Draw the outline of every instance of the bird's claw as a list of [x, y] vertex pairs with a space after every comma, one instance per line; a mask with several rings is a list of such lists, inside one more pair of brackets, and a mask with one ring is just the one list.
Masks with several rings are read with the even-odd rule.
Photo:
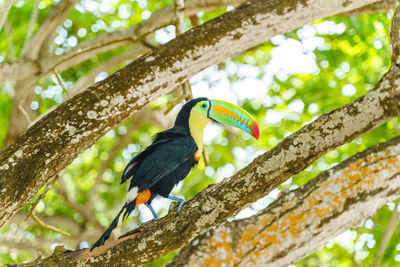
[[178, 202], [179, 205], [178, 206], [177, 212], [179, 213], [181, 209], [181, 208], [186, 201], [183, 199], [177, 198], [172, 196], [168, 196], [168, 198], [173, 200], [177, 202]]
[[179, 201], [179, 205], [177, 210], [178, 212], [179, 213], [181, 209], [181, 208], [186, 201], [182, 199], [183, 200]]

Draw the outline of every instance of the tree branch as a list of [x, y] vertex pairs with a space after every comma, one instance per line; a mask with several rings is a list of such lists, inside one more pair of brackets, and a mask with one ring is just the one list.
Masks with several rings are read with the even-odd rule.
[[12, 5], [18, 0], [9, 0], [1, 6], [0, 11], [0, 32], [3, 26], [5, 22], [10, 9], [11, 9]]
[[8, 21], [5, 21], [4, 24], [4, 31], [6, 35], [8, 49], [9, 51], [9, 58], [14, 61], [17, 58], [14, 44], [12, 39], [12, 35], [14, 32], [14, 31], [11, 25]]
[[382, 0], [375, 3], [347, 12], [345, 12], [339, 15], [348, 16], [356, 16], [373, 13], [386, 12], [396, 7], [396, 0]]
[[55, 232], [67, 237], [71, 236], [70, 234], [62, 230], [48, 224], [39, 219], [35, 212], [33, 211], [34, 212], [30, 215], [35, 222], [42, 227]]
[[26, 54], [26, 50], [31, 42], [31, 38], [34, 31], [34, 27], [37, 21], [38, 15], [39, 6], [40, 0], [34, 0], [33, 9], [29, 22], [27, 31], [25, 37], [21, 54], [24, 55]]
[[41, 25], [38, 31], [33, 38], [25, 51], [26, 52], [25, 57], [31, 59], [36, 60], [39, 54], [43, 44], [47, 37], [53, 33], [58, 25], [60, 25], [74, 5], [77, 0], [62, 0], [56, 5], [58, 6], [53, 7], [47, 16], [45, 21]]
[[49, 191], [59, 178], [60, 175], [58, 174], [49, 180], [44, 189], [34, 202], [32, 203], [29, 211], [27, 216], [25, 220], [26, 220], [30, 217], [41, 200], [44, 198], [48, 191]]
[[60, 180], [59, 178], [59, 187], [55, 189], [57, 193], [66, 203], [68, 205], [81, 216], [82, 216], [83, 220], [90, 223], [95, 227], [101, 231], [104, 231], [105, 229], [96, 219], [93, 213], [92, 215], [91, 209], [87, 209], [83, 206], [78, 203], [68, 195], [65, 184], [62, 178], [62, 176]]
[[348, 228], [358, 225], [374, 213], [383, 205], [400, 197], [400, 136], [385, 143], [379, 144], [356, 155], [329, 170], [322, 173], [302, 187], [294, 191], [285, 193], [274, 203], [253, 217], [225, 223], [195, 238], [189, 246], [185, 247], [169, 266], [192, 266], [200, 262], [207, 266], [219, 265], [236, 266], [255, 266], [259, 265], [274, 266], [287, 266], [316, 251], [328, 241]]
[[390, 217], [389, 221], [385, 227], [385, 230], [381, 240], [380, 240], [378, 249], [377, 250], [374, 261], [373, 262], [370, 267], [379, 267], [383, 256], [390, 241], [398, 225], [400, 220], [399, 218], [400, 212], [398, 211], [399, 205], [399, 200], [396, 204], [394, 209]]
[[133, 45], [131, 49], [124, 53], [120, 55], [114, 56], [109, 60], [101, 64], [94, 69], [88, 74], [84, 76], [77, 81], [73, 87], [69, 92], [69, 96], [73, 96], [86, 89], [90, 85], [94, 82], [95, 77], [101, 72], [110, 70], [119, 66], [123, 63], [130, 59], [134, 60], [141, 55], [143, 55], [150, 51], [149, 49], [140, 43]]

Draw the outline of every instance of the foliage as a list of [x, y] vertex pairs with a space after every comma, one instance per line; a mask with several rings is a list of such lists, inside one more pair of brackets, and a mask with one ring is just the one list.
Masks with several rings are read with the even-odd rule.
[[[217, 126], [208, 127], [211, 136], [205, 138], [211, 165], [205, 166], [203, 160], [173, 192], [188, 199], [209, 185], [231, 175], [252, 160], [256, 155], [273, 147], [286, 136], [300, 128], [324, 112], [329, 112], [361, 96], [374, 87], [390, 65], [388, 42], [388, 29], [391, 16], [384, 14], [373, 14], [356, 17], [334, 17], [316, 21], [297, 30], [277, 37], [242, 54], [217, 67], [211, 67], [191, 80], [195, 96], [219, 97], [228, 94], [230, 100], [236, 101], [256, 117], [260, 125], [262, 136], [256, 143], [247, 135]], [[151, 143], [151, 136], [163, 129], [150, 121], [145, 122], [133, 132], [127, 132], [134, 119], [109, 132], [92, 147], [81, 154], [63, 173], [61, 178], [65, 183], [68, 196], [98, 220], [102, 226], [107, 226], [117, 213], [125, 199], [126, 186], [119, 183], [121, 172], [132, 156]], [[0, 249], [0, 264], [30, 261], [37, 257], [37, 250], [46, 255], [58, 244], [66, 244], [72, 249], [88, 246], [88, 242], [93, 242], [100, 233], [93, 225], [86, 220], [52, 188], [36, 208], [36, 213], [46, 218], [59, 215], [79, 228], [70, 239], [36, 225], [31, 219], [21, 223], [13, 220], [1, 230]], [[174, 3], [170, 0], [164, 1], [145, 0], [137, 1], [104, 1], [82, 0], [71, 12], [63, 25], [59, 26], [50, 50], [58, 54], [102, 33], [128, 28], [147, 18], [153, 11]], [[366, 266], [371, 264], [394, 205], [390, 204], [382, 208], [369, 220], [332, 241], [319, 251], [298, 262], [296, 266]], [[382, 126], [352, 142], [326, 154], [303, 172], [291, 178], [276, 190], [241, 213], [237, 217], [249, 216], [273, 201], [282, 188], [294, 189], [306, 183], [320, 172], [373, 145], [396, 136], [397, 119]], [[8, 61], [13, 49], [20, 56], [26, 32], [29, 26], [29, 18], [34, 6], [34, 1], [19, 0], [9, 13], [8, 20], [14, 32], [8, 36], [5, 31], [0, 32], [0, 61]], [[32, 107], [41, 115], [65, 99], [67, 95], [53, 75], [40, 80], [35, 90], [36, 98]], [[95, 67], [129, 48], [123, 48], [98, 55], [60, 74], [66, 88], [71, 89], [75, 82], [89, 73]], [[0, 130], [0, 142], [4, 141], [7, 131], [7, 122], [13, 95], [13, 84], [9, 82], [0, 85]], [[129, 135], [129, 142], [110, 163], [102, 176], [97, 192], [93, 192], [97, 173], [109, 156], [112, 149], [124, 135]], [[400, 247], [398, 238], [393, 237], [382, 260], [382, 266], [397, 266], [400, 259]], [[151, 217], [148, 211], [142, 208], [135, 212], [120, 229], [124, 232], [136, 227]], [[52, 6], [51, 1], [40, 1], [39, 6], [39, 16], [34, 28], [39, 28]], [[175, 97], [171, 94], [162, 97], [151, 106], [152, 111], [166, 110]], [[170, 27], [157, 31], [152, 41], [162, 43], [173, 36]], [[170, 200], [155, 199], [155, 207], [161, 216], [167, 214]], [[222, 14], [224, 10], [198, 13], [199, 24]], [[149, 266], [159, 266], [170, 260], [174, 255], [168, 255]], [[93, 206], [88, 207], [88, 200], [94, 193], [99, 195]], [[116, 70], [111, 70], [107, 73], [100, 73], [96, 79], [102, 79]], [[282, 52], [293, 51], [293, 57], [282, 57]], [[72, 233], [69, 226], [60, 224], [56, 226]], [[20, 214], [26, 215], [31, 205], [27, 205]], [[13, 48], [8, 45], [7, 38], [12, 38]], [[80, 238], [89, 232], [96, 233], [86, 238]], [[187, 29], [191, 27], [188, 20], [184, 23]], [[14, 246], [10, 239], [19, 244]]]

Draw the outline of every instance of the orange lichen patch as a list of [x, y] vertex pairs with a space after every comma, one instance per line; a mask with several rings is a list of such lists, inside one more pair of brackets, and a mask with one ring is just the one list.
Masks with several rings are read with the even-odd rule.
[[284, 212], [288, 210], [293, 208], [293, 204], [294, 206], [295, 204], [293, 201], [289, 201], [285, 203], [284, 202], [280, 209], [283, 213]]
[[248, 241], [253, 240], [257, 233], [260, 229], [259, 228], [254, 226], [251, 226], [247, 228], [243, 233], [241, 237], [241, 240]]
[[150, 198], [151, 197], [151, 193], [149, 189], [146, 189], [146, 190], [139, 192], [136, 198], [136, 205], [142, 204], [147, 202]]
[[272, 217], [270, 216], [263, 216], [260, 220], [258, 224], [257, 223], [258, 228], [262, 229], [264, 227], [270, 223], [272, 219]]
[[[207, 251], [212, 251], [207, 259], [204, 259], [204, 264], [201, 264], [201, 266], [214, 266], [212, 267], [226, 266], [231, 264], [233, 260], [232, 239], [232, 234], [229, 229], [220, 228], [211, 239]], [[195, 264], [198, 265], [198, 262]]]

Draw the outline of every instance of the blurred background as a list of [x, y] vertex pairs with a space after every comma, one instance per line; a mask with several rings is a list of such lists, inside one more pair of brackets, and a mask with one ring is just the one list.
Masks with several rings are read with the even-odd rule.
[[[297, 30], [278, 36], [217, 66], [211, 66], [190, 79], [193, 96], [224, 100], [240, 105], [255, 116], [261, 128], [261, 138], [256, 143], [248, 134], [214, 124], [208, 125], [205, 131], [205, 143], [209, 158], [208, 166], [202, 159], [187, 178], [174, 189], [173, 194], [188, 200], [209, 185], [230, 176], [250, 162], [253, 158], [275, 146], [284, 138], [324, 113], [345, 105], [373, 88], [390, 66], [388, 31], [392, 12], [354, 16], [337, 16], [318, 20]], [[84, 152], [56, 178], [45, 195], [40, 196], [45, 187], [0, 231], [0, 265], [33, 260], [40, 255], [47, 256], [59, 244], [71, 249], [89, 247], [110, 223], [125, 201], [127, 185], [120, 185], [120, 176], [125, 166], [133, 156], [151, 143], [154, 134], [171, 126], [182, 104], [181, 88], [162, 96], [145, 110], [109, 132], [93, 146]], [[58, 26], [50, 47], [51, 53], [58, 55], [100, 34], [125, 29], [147, 19], [158, 9], [175, 4], [170, 0], [164, 1], [146, 0], [80, 0], [73, 8], [62, 25]], [[389, 220], [393, 216], [395, 231], [387, 245], [380, 266], [400, 266], [400, 230], [396, 202], [385, 205], [373, 216], [357, 227], [348, 230], [333, 239], [320, 250], [295, 264], [295, 266], [369, 266], [374, 261]], [[61, 73], [49, 75], [39, 80], [34, 89], [35, 96], [29, 107], [37, 117], [62, 102], [82, 87], [105, 78], [134, 59], [126, 55], [132, 47], [126, 46], [93, 57]], [[275, 200], [281, 190], [292, 190], [306, 183], [322, 171], [377, 143], [386, 141], [399, 134], [399, 120], [395, 119], [362, 136], [356, 140], [328, 153], [298, 175], [292, 177], [268, 195], [242, 211], [233, 219], [249, 217]], [[34, 27], [38, 28], [56, 1], [37, 1], [18, 0], [10, 10], [4, 30], [0, 32], [0, 62], [8, 61], [21, 53], [32, 13], [35, 9], [38, 15]], [[8, 129], [12, 99], [15, 94], [14, 82], [9, 81], [0, 85], [0, 148], [4, 143]], [[144, 207], [139, 207], [114, 234], [113, 238], [152, 218], [151, 213]], [[184, 20], [184, 31], [216, 17], [234, 8], [230, 7], [209, 12], [199, 12], [194, 16]], [[175, 37], [175, 26], [169, 26], [158, 30], [146, 40], [146, 47], [162, 45]], [[67, 236], [42, 226], [31, 218], [25, 219], [36, 201], [35, 213], [40, 220], [69, 234]], [[168, 212], [170, 200], [156, 197], [153, 205], [161, 217]], [[172, 253], [147, 266], [159, 266], [169, 261], [176, 254]], [[122, 55], [122, 59], [112, 65], [108, 62]], [[90, 75], [89, 81], [82, 82]]]

